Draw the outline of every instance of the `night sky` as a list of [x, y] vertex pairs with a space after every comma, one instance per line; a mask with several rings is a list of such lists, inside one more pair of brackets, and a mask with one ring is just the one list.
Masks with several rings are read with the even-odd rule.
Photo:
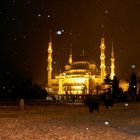
[[[76, 60], [83, 50], [89, 59], [95, 61], [98, 68], [100, 64], [100, 39], [103, 33], [106, 41], [106, 57], [107, 69], [109, 69], [110, 63], [110, 50], [113, 42], [115, 54], [116, 75], [121, 78], [127, 78], [129, 75], [131, 65], [136, 66], [136, 70], [140, 72], [140, 55], [139, 57], [140, 49], [140, 0], [83, 0], [85, 1], [77, 0], [4, 0], [0, 2], [0, 52], [1, 74], [4, 72], [18, 74], [28, 78], [32, 78], [35, 83], [44, 84], [47, 76], [47, 51], [50, 27], [52, 31], [53, 51], [53, 61], [54, 59], [53, 67], [54, 71], [53, 75], [55, 75], [62, 71], [66, 62], [67, 64], [70, 47], [72, 48], [73, 56], [73, 60]], [[102, 24], [104, 27], [102, 30]]]

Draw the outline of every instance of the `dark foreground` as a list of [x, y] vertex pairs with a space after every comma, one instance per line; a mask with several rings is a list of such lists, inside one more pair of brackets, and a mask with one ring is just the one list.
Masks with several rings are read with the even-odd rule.
[[89, 113], [88, 108], [83, 105], [57, 105], [35, 106], [27, 106], [23, 112], [19, 111], [16, 106], [0, 106], [0, 140], [140, 140], [140, 104], [129, 103], [127, 107], [123, 103], [119, 104], [115, 104], [112, 108], [108, 110], [101, 106], [98, 112]]

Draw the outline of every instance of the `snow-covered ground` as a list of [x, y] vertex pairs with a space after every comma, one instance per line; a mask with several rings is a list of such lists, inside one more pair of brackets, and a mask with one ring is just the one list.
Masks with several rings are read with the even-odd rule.
[[115, 104], [112, 108], [108, 110], [103, 107], [100, 107], [99, 112], [95, 112], [91, 113], [89, 112], [87, 107], [80, 105], [57, 105], [35, 106], [26, 106], [25, 110], [21, 112], [14, 106], [0, 106], [0, 140], [140, 140], [140, 104], [131, 103], [126, 106], [123, 104]]

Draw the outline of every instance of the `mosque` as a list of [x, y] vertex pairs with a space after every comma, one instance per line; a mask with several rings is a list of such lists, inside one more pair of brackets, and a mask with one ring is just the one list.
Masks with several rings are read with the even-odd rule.
[[[84, 51], [83, 52], [78, 61], [74, 60], [73, 61], [72, 50], [71, 50], [69, 55], [68, 58], [68, 63], [64, 66], [65, 70], [53, 79], [52, 78], [53, 67], [52, 69], [53, 60], [52, 58], [53, 52], [52, 43], [51, 38], [48, 45], [48, 56], [47, 63], [48, 61], [47, 70], [48, 75], [47, 79], [48, 81], [46, 89], [50, 92], [56, 93], [59, 95], [83, 95], [87, 94], [92, 93], [94, 94], [98, 92], [100, 93], [104, 91], [106, 87], [105, 88], [104, 80], [106, 76], [106, 65], [105, 61], [106, 57], [105, 52], [106, 47], [105, 44], [105, 40], [103, 36], [101, 39], [100, 48], [100, 52], [101, 52], [99, 57], [100, 59], [100, 67], [98, 71], [96, 65], [94, 62], [90, 61], [87, 60], [85, 56]], [[115, 75], [115, 63], [114, 50], [112, 45], [112, 48], [110, 56], [110, 79], [112, 80]]]

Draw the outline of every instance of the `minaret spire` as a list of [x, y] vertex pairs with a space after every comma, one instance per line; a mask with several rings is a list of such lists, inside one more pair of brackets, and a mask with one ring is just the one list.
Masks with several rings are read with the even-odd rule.
[[83, 56], [85, 56], [85, 50], [83, 48], [82, 55]]
[[50, 31], [50, 42], [52, 42], [52, 37], [51, 28]]
[[103, 22], [101, 26], [102, 30], [102, 38], [104, 38], [104, 26]]
[[103, 82], [106, 75], [106, 70], [105, 72], [106, 67], [105, 62], [105, 41], [103, 36], [101, 39], [101, 46], [100, 44], [101, 53], [100, 58], [101, 62], [100, 66], [101, 72], [101, 78]]
[[112, 40], [112, 44], [111, 57], [110, 59], [111, 63], [111, 67], [110, 65], [111, 71], [110, 78], [112, 81], [115, 75], [115, 64], [114, 63], [115, 59], [114, 54], [114, 49], [113, 42]]
[[69, 64], [72, 64], [73, 60], [72, 59], [72, 49], [70, 47], [70, 51], [69, 60]]
[[48, 63], [47, 69], [48, 73], [48, 86], [51, 86], [52, 72], [52, 60], [53, 62], [52, 57], [52, 51], [53, 53], [52, 47], [52, 43], [51, 32], [51, 28], [50, 30], [50, 40], [48, 46], [48, 61], [47, 59]]

